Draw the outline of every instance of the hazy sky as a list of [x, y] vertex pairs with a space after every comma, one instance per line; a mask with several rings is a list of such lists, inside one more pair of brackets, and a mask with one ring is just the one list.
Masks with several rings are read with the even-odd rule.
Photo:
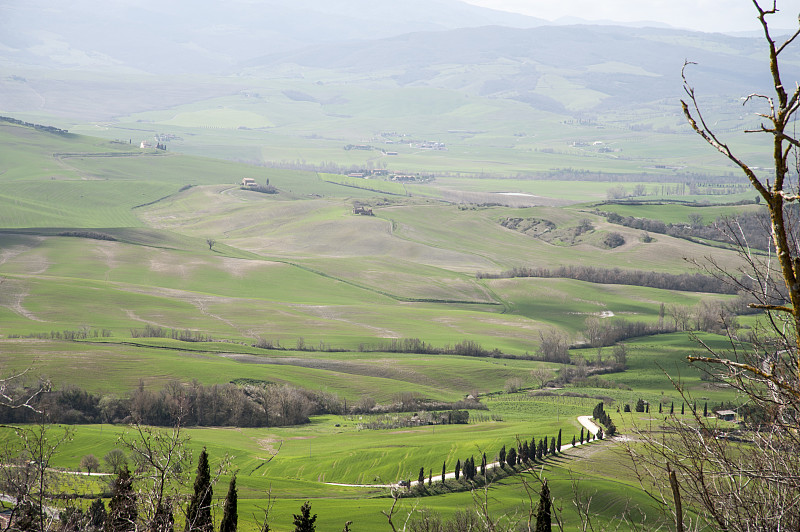
[[[549, 20], [553, 20], [567, 16], [573, 16], [591, 20], [611, 20], [623, 22], [654, 21], [665, 23], [675, 27], [711, 32], [760, 30], [756, 12], [751, 0], [463, 0], [469, 3], [500, 10], [516, 12]], [[773, 17], [772, 27], [788, 29], [797, 27], [800, 2], [783, 0], [778, 2], [779, 14]], [[761, 0], [762, 7], [771, 5], [771, 0]]]

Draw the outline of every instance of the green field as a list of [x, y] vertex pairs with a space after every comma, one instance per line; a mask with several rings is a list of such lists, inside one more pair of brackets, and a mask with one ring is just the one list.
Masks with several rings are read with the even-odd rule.
[[[617, 183], [607, 180], [526, 179], [516, 174], [589, 164], [597, 173], [639, 173], [646, 157], [623, 160], [569, 146], [574, 127], [542, 114], [528, 127], [514, 102], [451, 100], [447, 91], [434, 90], [412, 96], [407, 93], [365, 94], [372, 119], [338, 122], [299, 100], [273, 110], [234, 96], [135, 115], [118, 123], [198, 135], [193, 144], [165, 152], [110, 141], [121, 133], [114, 126], [103, 133], [107, 138], [51, 134], [4, 123], [0, 127], [0, 363], [2, 375], [27, 369], [59, 388], [75, 385], [102, 396], [127, 396], [140, 384], [153, 392], [172, 381], [210, 386], [247, 378], [333, 393], [352, 404], [365, 397], [385, 405], [410, 392], [423, 399], [452, 402], [476, 394], [489, 409], [472, 411], [471, 424], [370, 430], [358, 415], [314, 416], [308, 425], [259, 429], [188, 428], [195, 454], [205, 445], [215, 461], [229, 453], [240, 482], [240, 514], [245, 530], [254, 530], [268, 489], [276, 496], [274, 530], [286, 530], [303, 501], [311, 498], [321, 531], [340, 530], [352, 518], [356, 530], [388, 529], [381, 511], [392, 505], [384, 489], [333, 486], [325, 482], [377, 484], [415, 477], [421, 466], [436, 473], [475, 452], [494, 454], [517, 438], [564, 433], [565, 443], [581, 431], [576, 416], [587, 415], [601, 399], [612, 412], [640, 398], [662, 406], [681, 400], [662, 370], [679, 377], [693, 397], [713, 404], [736, 399], [732, 391], [710, 386], [684, 359], [698, 348], [685, 331], [630, 339], [627, 370], [549, 390], [548, 395], [528, 395], [541, 385], [530, 372], [545, 368], [556, 378], [565, 368], [560, 364], [533, 360], [545, 335], [560, 330], [571, 346], [570, 355], [593, 361], [599, 350], [585, 347], [586, 319], [658, 323], [661, 304], [695, 307], [702, 302], [727, 301], [731, 296], [543, 278], [490, 279], [476, 275], [529, 266], [579, 265], [673, 273], [687, 272], [686, 258], [708, 257], [734, 268], [741, 261], [735, 253], [659, 234], [655, 243], [643, 243], [639, 231], [610, 224], [592, 210]], [[438, 116], [426, 135], [448, 143], [448, 151], [415, 150], [398, 142], [392, 164], [406, 171], [443, 173], [427, 184], [406, 184], [298, 169], [279, 169], [199, 156], [192, 153], [244, 161], [335, 161], [338, 165], [381, 164], [380, 151], [342, 150], [366, 128], [376, 128], [405, 107], [409, 125], [420, 116]], [[607, 442], [594, 444], [543, 466], [558, 499], [569, 508], [574, 475], [587, 479], [581, 486], [594, 491], [600, 522], [611, 523], [628, 501], [649, 509], [645, 496], [627, 479], [619, 454]], [[77, 426], [73, 439], [57, 456], [57, 466], [76, 470], [83, 455], [102, 456], [114, 447], [125, 426]], [[734, 207], [605, 206], [609, 211], [679, 222], [697, 210], [708, 220], [733, 212]], [[386, 352], [389, 342], [411, 337], [443, 350], [468, 340], [503, 357]], [[549, 240], [503, 227], [507, 218], [545, 220], [566, 236], [586, 218], [593, 228], [579, 237]], [[490, 487], [492, 511], [498, 514], [525, 511], [525, 494], [514, 475]], [[447, 516], [473, 501], [469, 491], [403, 500], [402, 510], [429, 508]], [[133, 330], [148, 326], [188, 331], [212, 337], [204, 342], [134, 337]], [[515, 117], [501, 132], [459, 133], [470, 121], [494, 113]], [[243, 176], [276, 186], [278, 194], [262, 194], [238, 188]], [[594, 130], [605, 143], [638, 142], [628, 130]], [[601, 243], [608, 232], [620, 232], [626, 243], [610, 250]], [[73, 342], [57, 337], [63, 331], [88, 331], [88, 337]], [[646, 180], [625, 182], [622, 188], [655, 187], [649, 172]], [[714, 203], [741, 200], [737, 195], [696, 198]], [[354, 205], [369, 206], [376, 216], [353, 215]], [[288, 135], [311, 136], [299, 151]], [[667, 185], [681, 183], [667, 171], [658, 171]], [[724, 338], [707, 334], [704, 339], [724, 349]], [[523, 127], [537, 128], [530, 137], [514, 136]], [[355, 112], [345, 103], [337, 103], [336, 113]], [[565, 516], [568, 530], [577, 529], [577, 519]], [[510, 381], [524, 391], [504, 394]], [[277, 458], [264, 463], [279, 441]], [[704, 159], [694, 147], [682, 153]]]

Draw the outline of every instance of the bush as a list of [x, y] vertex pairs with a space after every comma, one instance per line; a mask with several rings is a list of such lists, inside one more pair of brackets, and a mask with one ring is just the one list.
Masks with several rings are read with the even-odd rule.
[[612, 232], [607, 234], [603, 240], [603, 244], [609, 248], [615, 248], [621, 246], [625, 244], [625, 239], [620, 233]]

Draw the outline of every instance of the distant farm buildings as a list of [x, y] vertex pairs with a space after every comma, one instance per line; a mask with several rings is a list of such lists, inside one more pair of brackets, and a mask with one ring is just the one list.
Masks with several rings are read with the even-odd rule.
[[246, 177], [242, 179], [241, 186], [244, 187], [249, 187], [254, 188], [258, 186], [258, 185], [255, 180], [255, 179]]
[[374, 216], [374, 214], [371, 208], [364, 207], [359, 205], [355, 205], [353, 209], [353, 214], [357, 215], [370, 216]]

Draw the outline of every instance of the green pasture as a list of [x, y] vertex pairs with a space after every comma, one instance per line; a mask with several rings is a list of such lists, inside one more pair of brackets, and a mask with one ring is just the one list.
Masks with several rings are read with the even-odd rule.
[[[180, 138], [170, 142], [170, 150], [241, 160], [320, 164], [333, 161], [347, 166], [379, 163], [399, 172], [456, 172], [471, 176], [492, 175], [511, 177], [521, 173], [548, 172], [554, 169], [594, 173], [648, 174], [678, 181], [684, 168], [716, 175], [733, 169], [691, 134], [677, 106], [653, 104], [653, 109], [639, 109], [635, 112], [600, 113], [592, 123], [580, 124], [568, 111], [546, 112], [514, 100], [479, 97], [481, 80], [455, 66], [452, 72], [440, 72], [429, 87], [398, 85], [394, 77], [403, 72], [374, 73], [369, 86], [345, 81], [339, 73], [313, 68], [301, 68], [307, 80], [270, 75], [268, 82], [248, 77], [248, 88], [227, 96], [218, 96], [168, 108], [135, 113], [98, 127], [92, 124], [76, 124], [77, 130], [108, 136], [129, 138], [132, 130], [176, 134]], [[547, 73], [533, 89], [539, 93], [562, 101], [568, 109], [581, 109], [603, 97]], [[433, 140], [447, 143], [447, 152], [416, 151], [408, 145], [410, 140]], [[398, 152], [398, 156], [384, 157], [373, 151], [344, 151], [345, 144], [366, 144]], [[750, 155], [758, 150], [735, 138], [732, 143]], [[395, 131], [403, 137], [385, 137], [394, 142], [388, 145], [378, 132]], [[454, 82], [463, 89], [451, 88]]]
[[[47, 376], [56, 387], [78, 385], [94, 393], [125, 396], [141, 382], [154, 391], [173, 380], [214, 385], [245, 377], [335, 393], [352, 403], [366, 396], [385, 404], [408, 392], [431, 400], [455, 401], [477, 391], [490, 410], [475, 412], [469, 425], [366, 430], [360, 416], [321, 416], [304, 426], [261, 429], [189, 428], [194, 451], [206, 445], [215, 461], [228, 452], [240, 474], [240, 516], [251, 529], [269, 488], [276, 497], [274, 529], [289, 530], [291, 518], [306, 498], [312, 498], [322, 531], [338, 530], [351, 518], [357, 530], [382, 530], [389, 501], [383, 490], [332, 486], [323, 482], [376, 483], [415, 477], [421, 466], [437, 472], [483, 450], [490, 457], [517, 437], [551, 436], [563, 429], [564, 444], [581, 431], [576, 419], [602, 399], [611, 413], [642, 398], [655, 405], [681, 400], [664, 372], [681, 381], [698, 401], [736, 400], [731, 390], [710, 385], [684, 358], [700, 349], [684, 332], [628, 340], [628, 370], [538, 396], [527, 395], [538, 385], [530, 371], [545, 368], [557, 375], [562, 366], [521, 359], [387, 353], [384, 346], [393, 339], [417, 338], [437, 348], [468, 340], [513, 356], [535, 353], [544, 332], [557, 328], [578, 344], [587, 318], [656, 322], [661, 304], [693, 305], [723, 296], [555, 279], [477, 279], [478, 272], [498, 273], [514, 267], [576, 265], [686, 273], [686, 258], [710, 257], [733, 268], [738, 264], [735, 253], [661, 235], [646, 245], [640, 231], [612, 225], [586, 208], [605, 198], [610, 187], [633, 188], [638, 182], [528, 180], [518, 175], [567, 167], [601, 177], [607, 173], [654, 174], [677, 183], [673, 170], [653, 166], [684, 162], [708, 172], [725, 168], [685, 135], [635, 132], [605, 116], [609, 128], [578, 127], [517, 102], [468, 98], [449, 89], [367, 90], [299, 82], [315, 102], [290, 91], [296, 81], [283, 80], [262, 98], [236, 94], [131, 116], [109, 126], [103, 139], [74, 135], [56, 136], [4, 124], [0, 130], [0, 375], [30, 368], [30, 377]], [[606, 444], [591, 444], [598, 451], [550, 460], [544, 470], [568, 508], [572, 474], [584, 478], [606, 523], [630, 501], [646, 503]], [[413, 185], [279, 169], [202, 157], [198, 154], [254, 162], [370, 164], [400, 171], [439, 172], [433, 184]], [[79, 426], [56, 465], [75, 470], [83, 454], [103, 455], [115, 447], [124, 427]], [[569, 243], [565, 238], [551, 242], [502, 227], [505, 218], [545, 218], [566, 234], [586, 217], [594, 229]], [[681, 221], [694, 211], [714, 218], [738, 207], [616, 206], [622, 214]], [[526, 503], [518, 479], [508, 478], [489, 489], [494, 512], [522, 511]], [[178, 133], [166, 154], [110, 141], [131, 125], [147, 138], [156, 133]], [[185, 342], [164, 338], [134, 338], [132, 331], [149, 325], [213, 336], [214, 342]], [[448, 514], [472, 502], [469, 492], [423, 498], [418, 505]], [[578, 93], [558, 79], [548, 78], [549, 88], [583, 106], [598, 95]], [[271, 196], [238, 188], [243, 176], [275, 185], [280, 193]], [[365, 140], [398, 153], [397, 157], [342, 148]], [[57, 236], [81, 228], [112, 235], [117, 241]], [[416, 150], [408, 139], [446, 141], [447, 151]], [[89, 330], [88, 339], [70, 342], [50, 337], [51, 332]], [[612, 250], [601, 245], [604, 234], [622, 233], [627, 243]], [[377, 133], [391, 129], [407, 135], [385, 145]], [[373, 208], [374, 217], [352, 215], [356, 202]], [[521, 394], [501, 393], [510, 379], [519, 379]], [[574, 349], [571, 354], [595, 360], [598, 349]], [[723, 337], [701, 336], [716, 348], [725, 349]], [[621, 151], [598, 152], [594, 141]], [[255, 348], [260, 340], [278, 349]], [[634, 416], [618, 425], [628, 431]], [[643, 180], [648, 192], [659, 184]], [[660, 139], [652, 153], [646, 143]], [[265, 461], [280, 446], [276, 459]]]
[[[238, 475], [240, 528], [254, 531], [256, 521], [264, 515], [256, 510], [265, 505], [268, 491], [275, 500], [271, 521], [276, 530], [291, 530], [291, 516], [305, 500], [312, 500], [312, 510], [319, 515], [319, 530], [339, 530], [345, 520], [352, 520], [358, 528], [381, 530], [386, 525], [381, 511], [392, 505], [385, 489], [335, 486], [326, 482], [377, 484], [415, 477], [420, 467], [432, 471], [434, 483], [438, 483], [443, 461], [449, 472], [457, 460], [486, 453], [492, 461], [501, 445], [512, 446], [517, 438], [552, 436], [562, 428], [562, 443], [567, 443], [581, 431], [574, 416], [585, 414], [594, 404], [592, 399], [546, 397], [539, 399], [514, 395], [489, 401], [490, 412], [502, 414], [504, 420], [465, 425], [434, 426], [397, 430], [364, 430], [359, 427], [365, 416], [323, 416], [302, 427], [255, 429], [185, 428], [194, 459], [203, 447], [210, 453], [212, 469], [225, 457], [230, 458], [230, 469]], [[578, 493], [592, 496], [594, 508], [603, 509], [600, 520], [609, 519], [628, 504], [649, 514], [652, 509], [627, 474], [624, 456], [611, 444], [602, 442], [589, 444], [550, 458], [535, 470], [550, 482], [556, 504], [562, 508], [562, 518], [571, 531], [578, 523], [577, 516], [568, 510], [575, 495], [573, 484], [577, 482]], [[136, 434], [131, 427], [104, 425], [72, 427], [72, 439], [57, 452], [54, 466], [76, 471], [82, 455], [93, 454], [100, 459], [113, 448], [122, 448], [120, 437], [129, 439]], [[488, 493], [491, 513], [496, 516], [525, 511], [527, 500], [519, 475], [513, 475], [490, 485]], [[472, 495], [467, 491], [418, 499], [404, 499], [400, 502], [403, 518], [409, 510], [438, 512], [447, 518], [456, 510], [473, 505]], [[105, 481], [104, 476], [81, 480], [83, 491], [102, 492]], [[224, 496], [228, 476], [224, 475], [214, 489], [217, 500]], [[601, 461], [604, 465], [602, 475], [596, 468]], [[555, 410], [555, 401], [563, 402]], [[345, 440], [347, 451], [341, 451]]]
[[689, 224], [689, 215], [698, 215], [702, 217], [702, 224], [707, 225], [722, 217], [731, 217], [741, 213], [748, 213], [760, 211], [763, 207], [756, 205], [718, 206], [713, 205], [701, 206], [690, 206], [677, 204], [647, 205], [605, 204], [597, 207], [602, 211], [614, 212], [623, 216], [628, 216], [660, 220], [666, 223], [679, 223]]

